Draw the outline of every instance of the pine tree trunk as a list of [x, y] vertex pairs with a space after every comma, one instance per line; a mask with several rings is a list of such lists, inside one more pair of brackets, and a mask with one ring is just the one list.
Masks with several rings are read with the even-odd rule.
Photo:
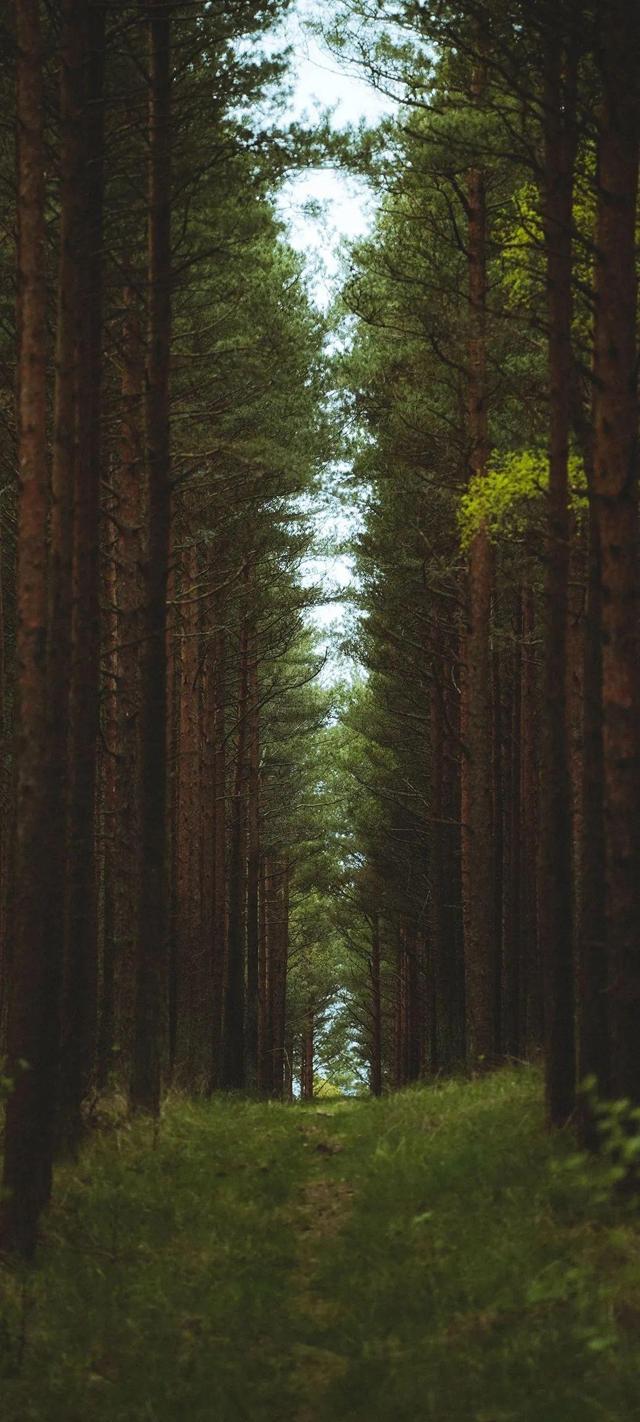
[[547, 1113], [552, 1124], [563, 1124], [571, 1114], [575, 1100], [575, 1061], [572, 881], [572, 809], [568, 715], [566, 687], [568, 596], [570, 536], [568, 493], [568, 460], [570, 425], [572, 289], [572, 234], [574, 171], [577, 136], [576, 117], [576, 43], [560, 31], [549, 34], [545, 82], [545, 173], [544, 218], [547, 276], [550, 424], [545, 653], [545, 707], [542, 780], [543, 952], [545, 987], [545, 1040]]
[[198, 814], [199, 783], [198, 664], [197, 604], [195, 600], [196, 572], [196, 549], [192, 542], [183, 555], [183, 576], [179, 595], [180, 613], [179, 650], [176, 660], [178, 681], [178, 719], [175, 775], [177, 784], [175, 921], [173, 926], [176, 982], [175, 1070], [177, 1086], [190, 1090], [195, 1089], [197, 1073], [198, 1022], [201, 1009], [201, 989], [198, 961], [201, 946], [198, 929], [199, 886], [196, 880], [196, 855], [200, 825]]
[[309, 1101], [313, 1099], [314, 1089], [314, 1014], [312, 1006], [309, 1006], [305, 1013], [302, 1046], [301, 1093], [303, 1099]]
[[[84, 201], [84, 96], [87, 43], [85, 0], [64, 0], [61, 9], [60, 59], [60, 229], [57, 298], [50, 529], [48, 630], [49, 794], [46, 910], [48, 953], [60, 984], [53, 999], [60, 1001], [59, 1025], [64, 1071], [57, 1084], [76, 1096], [76, 1083], [71, 1089], [67, 1064], [71, 1026], [65, 1014], [70, 995], [75, 990], [65, 958], [67, 910], [69, 906], [69, 850], [68, 825], [70, 772], [69, 745], [71, 668], [77, 652], [72, 643], [72, 578], [74, 493], [84, 474], [79, 465], [80, 373], [87, 265]], [[57, 1141], [65, 1143], [66, 1103], [58, 1094]]]
[[370, 965], [371, 987], [371, 1017], [372, 1023], [371, 1042], [370, 1087], [372, 1095], [379, 1097], [382, 1093], [382, 1019], [381, 996], [381, 954], [379, 914], [374, 912], [371, 927], [371, 950]]
[[248, 732], [249, 740], [248, 793], [247, 878], [247, 987], [245, 1037], [246, 1077], [248, 1089], [255, 1090], [258, 1083], [259, 988], [259, 882], [260, 860], [260, 809], [259, 800], [260, 780], [259, 771], [260, 749], [259, 698], [256, 631], [254, 623], [250, 637]]
[[[594, 1076], [599, 1094], [606, 1099], [610, 1095], [609, 1040], [609, 1015], [607, 971], [605, 898], [604, 778], [602, 724], [602, 634], [601, 573], [597, 522], [592, 518], [590, 529], [589, 572], [584, 649], [584, 721], [582, 887], [577, 939], [579, 987], [578, 1081]], [[595, 1148], [600, 1140], [587, 1107], [583, 1104], [581, 1115], [581, 1132], [586, 1144]]]
[[521, 1054], [521, 973], [522, 951], [521, 890], [521, 843], [522, 821], [521, 791], [522, 655], [522, 599], [519, 591], [515, 603], [513, 654], [511, 660], [511, 694], [508, 708], [509, 734], [507, 738], [504, 762], [506, 787], [504, 813], [505, 853], [504, 894], [502, 1047], [505, 1056], [518, 1059]]
[[74, 1150], [82, 1131], [81, 1107], [91, 1087], [94, 1072], [97, 1028], [98, 948], [96, 841], [97, 749], [99, 720], [100, 588], [100, 523], [102, 346], [102, 292], [104, 173], [104, 115], [105, 11], [97, 7], [83, 16], [83, 151], [81, 236], [86, 255], [79, 275], [80, 333], [78, 352], [77, 410], [78, 430], [74, 501], [72, 597], [72, 647], [70, 703], [68, 879], [69, 888], [60, 1119], [65, 1144]]
[[50, 1195], [58, 1047], [57, 1027], [59, 968], [48, 951], [43, 900], [43, 875], [48, 837], [47, 717], [48, 693], [46, 658], [48, 483], [47, 436], [47, 301], [41, 16], [38, 0], [19, 0], [16, 10], [18, 238], [18, 548], [17, 578], [15, 887], [12, 929], [12, 980], [9, 1004], [7, 1069], [15, 1084], [6, 1107], [3, 1196], [0, 1205], [0, 1248], [31, 1255], [35, 1247], [39, 1214]]
[[259, 880], [259, 1022], [258, 1026], [259, 1062], [258, 1082], [260, 1091], [263, 1095], [270, 1095], [272, 1088], [272, 1054], [270, 1008], [269, 961], [268, 919], [267, 902], [269, 887], [268, 857], [263, 852], [260, 859]]
[[522, 809], [520, 866], [522, 933], [520, 1012], [522, 1046], [529, 1052], [539, 1050], [542, 1044], [544, 1027], [544, 1006], [539, 927], [539, 902], [541, 891], [539, 880], [539, 761], [537, 728], [540, 717], [536, 647], [537, 632], [535, 603], [532, 589], [526, 583], [523, 589], [521, 719], [522, 761], [522, 780], [521, 799]]
[[245, 610], [241, 632], [239, 676], [238, 725], [234, 790], [231, 811], [229, 873], [229, 911], [227, 935], [227, 967], [223, 1033], [221, 1086], [226, 1089], [242, 1089], [245, 1083], [244, 1033], [246, 998], [245, 969], [246, 946], [246, 804], [248, 723], [249, 641], [248, 617]]
[[[466, 741], [468, 755], [462, 764], [465, 779], [464, 806], [467, 818], [463, 827], [466, 1003], [468, 1060], [474, 1068], [488, 1069], [496, 1058], [496, 1003], [497, 963], [494, 916], [494, 872], [492, 804], [491, 608], [493, 577], [493, 556], [488, 530], [483, 524], [474, 536], [469, 553], [468, 588], [468, 622], [465, 653]], [[471, 479], [483, 478], [487, 471], [489, 453], [487, 396], [486, 247], [487, 232], [485, 178], [481, 168], [472, 168], [467, 181], [469, 279], [468, 402]], [[478, 65], [473, 75], [472, 96], [477, 105], [482, 102], [485, 84], [484, 66]]]
[[149, 99], [149, 231], [148, 235], [149, 345], [147, 368], [147, 427], [148, 539], [145, 574], [144, 641], [141, 674], [141, 870], [137, 917], [138, 939], [134, 1055], [130, 1097], [134, 1108], [157, 1114], [160, 1105], [163, 1041], [165, 1033], [167, 961], [167, 865], [166, 820], [167, 798], [166, 736], [167, 715], [166, 608], [170, 518], [170, 456], [169, 389], [171, 330], [171, 14], [165, 0], [150, 0], [149, 15], [150, 94]]
[[639, 143], [639, 70], [640, 18], [636, 7], [622, 0], [599, 5], [599, 51], [603, 89], [598, 138], [598, 211], [596, 245], [596, 272], [593, 508], [600, 545], [602, 598], [604, 794], [606, 865], [606, 920], [609, 966], [609, 995], [611, 1042], [610, 1085], [613, 1095], [640, 1101], [640, 858], [638, 805], [640, 801], [640, 721], [638, 621], [640, 600], [638, 558], [638, 457], [636, 221]]
[[137, 960], [137, 898], [141, 872], [141, 664], [145, 655], [144, 570], [147, 553], [146, 528], [148, 517], [144, 446], [144, 342], [139, 295], [132, 281], [123, 290], [121, 417], [119, 445], [113, 479], [115, 498], [114, 517], [116, 529], [114, 598], [115, 602], [116, 733], [112, 751], [115, 757], [115, 805], [111, 828], [114, 884], [113, 888], [114, 1022], [119, 1051], [116, 1066], [130, 1074], [135, 1038], [135, 1003]]
[[289, 866], [286, 859], [273, 859], [270, 878], [271, 882], [269, 925], [268, 929], [269, 947], [270, 1012], [273, 1070], [273, 1093], [276, 1098], [282, 1098], [291, 1069], [292, 1054], [291, 1047], [287, 1048], [286, 998], [289, 932]]
[[215, 745], [214, 764], [215, 798], [214, 839], [214, 897], [211, 951], [212, 967], [212, 1011], [211, 1038], [212, 1088], [217, 1087], [220, 1078], [226, 958], [227, 918], [226, 835], [226, 803], [225, 682], [226, 641], [223, 623], [224, 607], [219, 593], [215, 607], [216, 629], [215, 635], [214, 690], [215, 711], [214, 730]]

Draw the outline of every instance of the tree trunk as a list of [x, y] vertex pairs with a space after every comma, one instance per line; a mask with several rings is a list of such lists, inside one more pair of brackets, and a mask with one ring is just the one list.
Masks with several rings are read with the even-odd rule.
[[[584, 722], [582, 884], [577, 940], [578, 948], [579, 1015], [578, 1020], [578, 1080], [582, 1083], [588, 1076], [596, 1079], [598, 1093], [606, 1099], [610, 1094], [608, 985], [607, 974], [605, 897], [604, 778], [602, 726], [602, 635], [601, 573], [597, 523], [592, 519], [590, 529], [589, 572], [584, 651]], [[581, 1110], [581, 1133], [585, 1143], [594, 1149], [600, 1141], [587, 1103], [583, 1102]]]
[[46, 936], [43, 885], [48, 838], [47, 716], [48, 694], [46, 659], [48, 482], [47, 441], [47, 330], [46, 251], [41, 20], [39, 0], [19, 0], [16, 6], [18, 238], [18, 522], [16, 692], [16, 759], [15, 890], [13, 902], [12, 980], [9, 1003], [7, 1071], [15, 1083], [6, 1108], [3, 1198], [0, 1204], [0, 1248], [33, 1254], [39, 1215], [50, 1194], [58, 1046], [59, 965], [51, 957]]
[[521, 797], [522, 812], [520, 838], [520, 864], [522, 936], [520, 1010], [522, 1046], [529, 1052], [537, 1050], [542, 1046], [544, 1024], [544, 1006], [539, 929], [539, 764], [537, 728], [539, 721], [538, 671], [536, 649], [537, 628], [534, 594], [526, 582], [523, 591], [522, 638], [521, 735], [522, 782]]
[[640, 858], [638, 805], [640, 800], [640, 722], [638, 621], [639, 609], [637, 436], [638, 431], [636, 229], [639, 141], [638, 54], [640, 23], [637, 7], [624, 0], [610, 0], [598, 7], [598, 36], [603, 92], [598, 138], [598, 200], [596, 270], [593, 511], [599, 536], [602, 592], [604, 807], [606, 859], [606, 923], [608, 948], [611, 1046], [611, 1093], [640, 1101]]
[[84, 128], [81, 233], [86, 252], [78, 280], [81, 311], [77, 389], [78, 432], [74, 500], [72, 599], [72, 648], [70, 701], [68, 878], [69, 886], [60, 1117], [64, 1143], [74, 1150], [82, 1131], [81, 1107], [93, 1081], [96, 1045], [98, 974], [98, 937], [96, 861], [96, 787], [99, 713], [100, 594], [100, 525], [102, 344], [102, 270], [104, 179], [104, 116], [105, 20], [103, 8], [89, 9], [84, 20], [83, 124]]
[[245, 1083], [244, 1035], [246, 990], [245, 983], [246, 928], [246, 805], [249, 673], [249, 637], [248, 616], [245, 609], [242, 626], [240, 648], [238, 715], [235, 780], [231, 811], [229, 877], [229, 909], [227, 943], [227, 970], [223, 1036], [221, 1084], [224, 1089], [242, 1089]]
[[134, 1055], [130, 1097], [134, 1108], [157, 1114], [160, 1106], [162, 1051], [166, 1010], [167, 902], [166, 827], [167, 789], [166, 744], [167, 705], [166, 607], [170, 518], [170, 456], [169, 389], [171, 326], [171, 17], [165, 0], [149, 0], [150, 93], [149, 98], [149, 227], [148, 239], [149, 339], [147, 382], [148, 545], [146, 549], [144, 639], [141, 675], [141, 871], [138, 904], [138, 947]]
[[270, 963], [270, 925], [272, 918], [270, 911], [270, 893], [272, 893], [272, 876], [269, 857], [263, 855], [260, 864], [260, 1027], [259, 1035], [260, 1043], [260, 1091], [268, 1097], [273, 1091], [273, 1035], [272, 1012], [272, 963]]
[[268, 935], [269, 941], [270, 1007], [270, 1017], [272, 1028], [273, 1093], [276, 1098], [281, 1098], [291, 1071], [291, 1047], [287, 1048], [286, 999], [289, 927], [289, 867], [286, 859], [273, 859], [271, 867], [271, 887]]
[[226, 642], [223, 622], [224, 608], [221, 595], [217, 595], [215, 607], [216, 627], [214, 645], [215, 653], [214, 672], [214, 735], [215, 743], [214, 766], [215, 798], [214, 837], [214, 903], [211, 951], [212, 963], [212, 1013], [211, 1036], [212, 1087], [217, 1087], [220, 1078], [225, 979], [227, 923], [226, 854], [226, 755], [225, 732], [225, 676]]
[[248, 695], [249, 699], [248, 717], [249, 757], [247, 792], [248, 796], [247, 875], [247, 985], [245, 1039], [246, 1079], [248, 1088], [255, 1091], [258, 1082], [259, 974], [259, 926], [260, 808], [259, 801], [260, 779], [259, 773], [260, 741], [259, 697], [256, 630], [253, 621], [250, 638]]
[[569, 734], [566, 683], [569, 557], [568, 459], [570, 426], [572, 289], [572, 233], [574, 172], [577, 137], [576, 114], [577, 53], [573, 35], [565, 36], [562, 24], [547, 37], [545, 88], [545, 172], [544, 217], [547, 281], [550, 421], [545, 656], [545, 707], [542, 786], [543, 826], [542, 855], [544, 887], [543, 952], [545, 987], [545, 1040], [547, 1113], [551, 1123], [560, 1125], [570, 1117], [575, 1101], [574, 981], [572, 903], [572, 811]]
[[[497, 963], [494, 916], [494, 867], [492, 814], [491, 607], [493, 576], [493, 555], [487, 526], [481, 526], [473, 538], [469, 554], [468, 597], [468, 624], [465, 649], [466, 738], [468, 756], [463, 763], [465, 782], [464, 805], [468, 818], [463, 826], [466, 997], [468, 1054], [471, 1066], [487, 1070], [496, 1057], [496, 995]], [[469, 279], [468, 404], [471, 478], [483, 478], [487, 472], [489, 449], [487, 397], [486, 264], [486, 204], [485, 177], [481, 168], [472, 168], [467, 181]], [[484, 64], [478, 64], [473, 74], [472, 97], [477, 106], [482, 102], [485, 84]]]
[[314, 1092], [314, 1012], [312, 1006], [308, 1006], [304, 1018], [304, 1024], [302, 1046], [301, 1086], [301, 1095], [304, 1100], [312, 1101]]
[[[69, 906], [69, 850], [68, 825], [70, 771], [69, 744], [72, 643], [72, 576], [74, 493], [84, 474], [79, 468], [80, 365], [87, 272], [87, 254], [84, 203], [85, 176], [84, 113], [85, 70], [87, 59], [87, 12], [84, 0], [64, 0], [61, 9], [60, 61], [60, 230], [57, 299], [50, 527], [48, 633], [49, 790], [46, 912], [48, 951], [61, 984], [56, 995], [68, 1001], [71, 981], [65, 958], [67, 910]], [[59, 1029], [62, 1033], [64, 1066], [71, 1030], [61, 1006]], [[63, 1107], [56, 1124], [58, 1143], [65, 1136], [65, 1107], [58, 1090], [57, 1110]], [[76, 1084], [71, 1089], [68, 1068], [59, 1082], [76, 1096]]]
[[371, 1037], [370, 1089], [373, 1096], [382, 1095], [382, 1021], [381, 998], [381, 971], [380, 926], [378, 913], [374, 912], [371, 927], [371, 949], [370, 966], [371, 988], [371, 1018], [372, 1022]]

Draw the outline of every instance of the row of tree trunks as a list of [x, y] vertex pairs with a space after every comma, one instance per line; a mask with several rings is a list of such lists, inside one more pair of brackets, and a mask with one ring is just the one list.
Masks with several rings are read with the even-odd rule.
[[[277, 847], [264, 843], [260, 657], [265, 655], [254, 550], [244, 549], [244, 580], [229, 564], [236, 508], [221, 510], [216, 489], [172, 468], [171, 400], [185, 372], [175, 351], [173, 305], [186, 309], [172, 234], [173, 188], [181, 192], [173, 150], [183, 71], [175, 57], [173, 0], [148, 0], [123, 32], [105, 7], [82, 0], [60, 0], [50, 12], [37, 0], [15, 5], [17, 124], [18, 537], [15, 662], [6, 696], [6, 651], [13, 655], [13, 567], [0, 566], [0, 800], [4, 811], [0, 847], [0, 1031], [14, 1088], [7, 1108], [0, 1246], [33, 1252], [39, 1214], [49, 1198], [54, 1154], [75, 1151], [97, 1090], [116, 1088], [134, 1109], [157, 1114], [166, 1081], [205, 1091], [224, 1084], [282, 1094], [291, 1053], [285, 1046], [290, 874], [274, 815], [270, 829]], [[246, 544], [244, 509], [234, 528]], [[7, 636], [4, 592], [10, 592]]]
[[638, 527], [637, 259], [636, 233], [640, 126], [640, 83], [637, 60], [640, 38], [640, 18], [636, 7], [619, 0], [597, 5], [598, 51], [602, 88], [597, 157], [598, 203], [596, 241], [594, 368], [594, 446], [591, 505], [599, 553], [602, 644], [602, 711], [604, 780], [605, 908], [610, 1026], [609, 1088], [615, 1096], [640, 1101], [640, 1039], [637, 1027], [640, 998], [640, 832], [638, 809], [640, 790], [639, 602]]

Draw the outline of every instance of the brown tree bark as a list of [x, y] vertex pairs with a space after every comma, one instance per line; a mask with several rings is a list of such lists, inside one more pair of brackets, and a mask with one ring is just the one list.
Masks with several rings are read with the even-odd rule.
[[301, 1093], [302, 1099], [309, 1101], [313, 1099], [314, 1091], [314, 1013], [313, 1006], [309, 1005], [305, 1011], [302, 1043], [301, 1066]]
[[[589, 572], [584, 649], [584, 718], [582, 886], [577, 937], [578, 961], [578, 1082], [594, 1076], [599, 1094], [606, 1099], [611, 1093], [605, 897], [604, 775], [602, 725], [602, 599], [600, 558], [597, 523], [592, 519], [590, 529]], [[597, 1147], [599, 1138], [587, 1104], [583, 1103], [581, 1111], [581, 1133], [586, 1145]]]
[[[65, 0], [61, 7], [60, 60], [60, 226], [57, 295], [49, 547], [48, 627], [47, 632], [49, 743], [49, 791], [48, 812], [49, 846], [47, 853], [48, 882], [45, 897], [48, 950], [61, 984], [57, 996], [69, 997], [70, 977], [65, 972], [66, 925], [69, 902], [69, 849], [68, 826], [70, 773], [69, 744], [72, 649], [72, 576], [74, 493], [79, 478], [80, 370], [87, 268], [84, 198], [84, 96], [87, 55], [87, 8], [85, 0]], [[58, 1092], [57, 1110], [63, 1107], [56, 1124], [58, 1143], [64, 1143], [66, 1113]], [[65, 1049], [69, 1038], [63, 1013], [59, 1022]], [[65, 1087], [70, 1091], [69, 1072], [64, 1071]]]
[[177, 786], [177, 800], [175, 864], [176, 877], [173, 934], [175, 958], [175, 987], [176, 1009], [174, 1070], [177, 1084], [184, 1089], [195, 1089], [198, 1070], [199, 1021], [203, 1005], [199, 955], [203, 947], [200, 937], [199, 841], [201, 830], [199, 811], [200, 765], [198, 605], [195, 598], [197, 561], [195, 544], [191, 542], [182, 555], [183, 573], [179, 588], [180, 619], [176, 665], [178, 680], [178, 718], [175, 775]]
[[640, 719], [638, 622], [639, 612], [638, 525], [638, 453], [636, 228], [640, 116], [638, 53], [640, 42], [640, 18], [637, 7], [622, 0], [609, 0], [597, 9], [598, 57], [602, 83], [602, 101], [598, 127], [598, 206], [596, 239], [594, 401], [594, 456], [592, 509], [599, 539], [602, 595], [604, 797], [606, 900], [611, 1044], [610, 1085], [613, 1095], [640, 1101], [640, 1035], [637, 1024], [640, 1007]]
[[565, 33], [562, 6], [549, 21], [545, 67], [544, 114], [545, 144], [544, 217], [548, 319], [549, 405], [550, 426], [545, 649], [545, 708], [542, 779], [543, 949], [545, 988], [545, 1041], [547, 1113], [552, 1124], [561, 1124], [569, 1118], [575, 1103], [575, 1047], [574, 1014], [572, 808], [568, 714], [566, 684], [568, 595], [570, 544], [568, 465], [571, 406], [572, 351], [571, 342], [572, 306], [573, 193], [577, 132], [576, 112], [577, 40], [572, 24]]
[[536, 609], [534, 595], [529, 585], [525, 582], [522, 599], [521, 774], [521, 797], [520, 866], [522, 938], [520, 1007], [522, 1046], [530, 1054], [542, 1047], [544, 1026], [544, 1002], [539, 927], [539, 903], [542, 892], [539, 870], [539, 753], [537, 729], [540, 718], [538, 682]]
[[261, 857], [259, 892], [259, 923], [260, 933], [259, 956], [259, 1034], [260, 1064], [259, 1083], [261, 1092], [265, 1095], [270, 1095], [273, 1090], [273, 1050], [271, 1008], [271, 951], [270, 928], [272, 917], [270, 912], [271, 878], [271, 864], [270, 857], [263, 853]]
[[12, 973], [8, 1025], [8, 1071], [15, 1083], [6, 1108], [3, 1196], [0, 1205], [0, 1248], [32, 1255], [35, 1246], [39, 1213], [50, 1197], [55, 1089], [58, 1060], [58, 1024], [59, 966], [48, 952], [43, 894], [43, 876], [48, 837], [48, 764], [47, 719], [48, 691], [46, 660], [48, 479], [47, 438], [47, 330], [46, 253], [41, 14], [38, 0], [20, 0], [16, 9], [18, 237], [17, 252], [18, 302], [18, 494], [16, 779], [15, 870], [12, 933]]
[[281, 1098], [291, 1071], [291, 1049], [287, 1047], [286, 998], [289, 932], [289, 887], [290, 871], [287, 858], [274, 858], [271, 863], [268, 915], [270, 1010], [273, 1075], [273, 1093], [276, 1098]]
[[80, 321], [77, 384], [77, 455], [73, 509], [72, 648], [70, 699], [67, 947], [60, 1098], [60, 1123], [66, 1146], [75, 1148], [82, 1132], [82, 1105], [92, 1085], [96, 1051], [98, 972], [96, 833], [97, 748], [99, 719], [100, 583], [100, 524], [102, 349], [102, 267], [103, 259], [105, 10], [89, 7], [83, 18], [82, 128], [83, 132], [81, 187], [81, 237], [85, 254], [79, 280]]
[[224, 606], [221, 594], [217, 594], [215, 605], [216, 628], [214, 642], [214, 781], [215, 791], [214, 840], [214, 890], [212, 938], [211, 945], [212, 991], [211, 1052], [212, 1087], [217, 1087], [220, 1076], [226, 957], [227, 917], [226, 830], [226, 795], [225, 684], [226, 640], [223, 622]]
[[373, 1096], [382, 1095], [382, 1014], [381, 991], [381, 952], [379, 915], [375, 910], [371, 923], [371, 944], [370, 967], [371, 991], [371, 1048], [370, 1071], [370, 1089]]
[[220, 1086], [226, 1089], [242, 1089], [245, 1084], [244, 1036], [246, 999], [245, 963], [246, 955], [246, 796], [248, 765], [249, 628], [248, 615], [245, 609], [240, 638], [238, 719], [234, 789], [231, 810], [229, 868], [229, 908], [227, 934], [227, 963]]
[[[493, 555], [487, 526], [481, 526], [475, 535], [469, 550], [467, 631], [464, 652], [465, 735], [468, 754], [463, 761], [463, 861], [467, 1043], [470, 1066], [489, 1069], [496, 1057], [496, 993], [497, 965], [494, 916], [494, 871], [492, 805], [491, 609], [493, 577]], [[469, 470], [471, 478], [482, 478], [486, 474], [489, 455], [487, 392], [487, 262], [486, 249], [487, 231], [485, 175], [479, 166], [469, 171], [467, 183], [469, 286], [468, 417], [470, 443]], [[478, 62], [472, 78], [472, 99], [478, 106], [482, 103], [486, 81], [484, 63]]]
[[258, 653], [255, 623], [253, 619], [250, 632], [248, 688], [248, 727], [247, 840], [247, 981], [245, 1035], [245, 1065], [247, 1086], [254, 1091], [258, 1084], [259, 985], [259, 883], [260, 861], [260, 731], [258, 665]]
[[144, 412], [145, 356], [140, 294], [134, 280], [124, 287], [123, 297], [120, 441], [113, 473], [115, 542], [114, 557], [116, 716], [113, 749], [115, 760], [115, 807], [111, 826], [113, 865], [113, 962], [114, 1022], [119, 1050], [115, 1065], [129, 1074], [133, 1057], [137, 955], [137, 899], [141, 868], [141, 665], [144, 655], [144, 618], [147, 503], [145, 484]]
[[102, 899], [101, 930], [101, 969], [96, 1074], [98, 1091], [104, 1090], [115, 1068], [117, 943], [115, 910], [117, 877], [116, 832], [118, 809], [117, 779], [118, 713], [118, 659], [117, 652], [118, 628], [116, 582], [116, 559], [117, 535], [114, 521], [107, 510], [102, 521], [103, 605], [102, 626], [106, 644], [105, 650], [102, 695], [103, 706], [99, 796], [101, 809], [101, 877]]
[[144, 639], [141, 675], [141, 871], [138, 902], [138, 947], [134, 1053], [131, 1086], [132, 1107], [157, 1114], [160, 1103], [163, 1039], [165, 1034], [167, 959], [167, 866], [166, 819], [167, 797], [166, 738], [167, 711], [166, 612], [170, 516], [170, 454], [169, 387], [171, 331], [171, 29], [170, 6], [163, 0], [151, 0], [148, 11], [149, 55], [149, 220], [148, 243], [149, 335], [147, 387], [148, 544], [146, 549]]
[[510, 675], [511, 693], [507, 709], [509, 728], [503, 761], [505, 781], [504, 830], [505, 845], [504, 864], [503, 958], [502, 971], [502, 1052], [507, 1057], [518, 1059], [521, 1054], [521, 985], [522, 951], [521, 891], [522, 781], [521, 767], [522, 689], [522, 596], [519, 590], [514, 605], [513, 646]]

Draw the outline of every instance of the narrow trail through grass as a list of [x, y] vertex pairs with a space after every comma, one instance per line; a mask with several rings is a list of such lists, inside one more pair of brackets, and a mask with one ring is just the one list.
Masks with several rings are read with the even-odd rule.
[[542, 1128], [538, 1078], [524, 1069], [475, 1083], [412, 1090], [378, 1102], [286, 1107], [220, 1099], [197, 1105], [171, 1100], [156, 1138], [143, 1122], [105, 1132], [91, 1142], [79, 1166], [61, 1170], [37, 1269], [0, 1271], [0, 1415], [4, 1422], [333, 1422], [604, 1422], [640, 1419], [640, 1232], [637, 1215], [608, 1201], [595, 1173], [577, 1162], [570, 1137], [550, 1140]]

